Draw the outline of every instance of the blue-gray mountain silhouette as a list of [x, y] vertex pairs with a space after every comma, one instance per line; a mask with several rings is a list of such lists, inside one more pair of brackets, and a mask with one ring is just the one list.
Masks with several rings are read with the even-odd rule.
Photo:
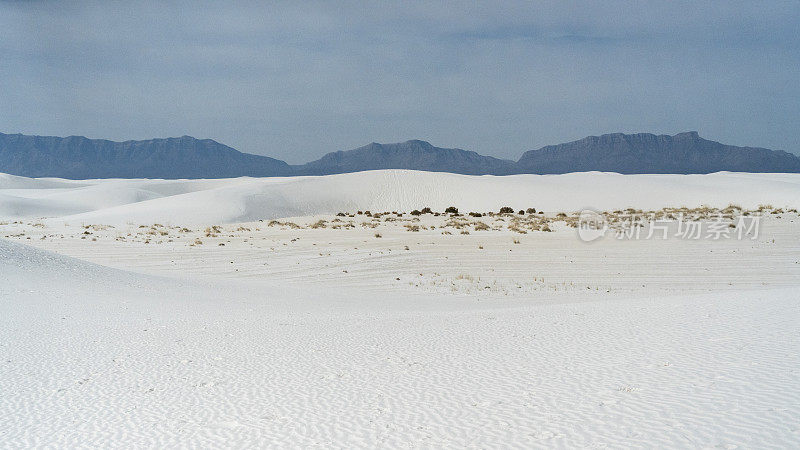
[[353, 150], [328, 153], [320, 159], [297, 167], [298, 174], [321, 175], [381, 169], [405, 169], [478, 175], [488, 174], [503, 175], [515, 172], [515, 162], [481, 155], [475, 152], [466, 150], [435, 147], [428, 142], [417, 140], [411, 140], [403, 143], [387, 144], [373, 143]]
[[800, 172], [800, 158], [790, 153], [760, 148], [731, 146], [700, 138], [697, 132], [685, 132], [673, 136], [642, 133], [629, 135], [618, 133], [587, 137], [577, 141], [545, 147], [525, 152], [517, 163], [519, 173], [555, 174], [584, 171], [606, 171], [627, 174], [656, 173], [673, 173], [677, 174], [708, 173], [723, 171], [746, 172]]
[[207, 139], [199, 140], [189, 136], [173, 138], [118, 142], [74, 136], [65, 137], [14, 135], [0, 133], [0, 172], [31, 177], [55, 177], [75, 179], [104, 178], [219, 178], [245, 176], [276, 176], [293, 174], [292, 168], [283, 161], [267, 157], [243, 153], [212, 140]]
[[282, 161], [264, 156], [243, 153], [210, 139], [199, 140], [188, 136], [174, 138], [119, 142], [74, 136], [64, 138], [0, 133], [0, 172], [31, 177], [56, 177], [76, 179], [97, 178], [219, 178], [243, 176], [258, 176], [323, 175], [381, 169], [408, 169], [469, 174], [503, 175], [520, 173], [551, 174], [584, 171], [606, 171], [630, 174], [639, 173], [709, 173], [719, 171], [758, 172], [800, 172], [800, 158], [790, 153], [760, 148], [730, 146], [701, 138], [695, 131], [672, 136], [648, 134], [606, 134], [525, 152], [517, 162], [484, 156], [472, 151], [436, 147], [427, 142], [415, 140], [394, 144], [371, 144], [354, 150], [333, 152], [307, 164], [292, 166]]

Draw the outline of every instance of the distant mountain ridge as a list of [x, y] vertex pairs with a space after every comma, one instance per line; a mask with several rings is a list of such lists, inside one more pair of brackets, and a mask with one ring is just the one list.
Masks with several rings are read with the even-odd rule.
[[582, 171], [608, 171], [626, 174], [649, 173], [674, 173], [678, 174], [709, 173], [721, 171], [744, 172], [800, 172], [800, 158], [790, 153], [760, 148], [731, 146], [701, 138], [697, 132], [691, 131], [670, 136], [645, 133], [631, 134], [618, 133], [587, 137], [577, 141], [549, 146], [525, 152], [517, 163], [517, 169], [522, 173], [553, 174]]
[[671, 136], [645, 133], [633, 134], [612, 133], [528, 151], [516, 162], [482, 155], [472, 151], [436, 147], [425, 141], [415, 140], [392, 144], [373, 143], [353, 150], [328, 153], [318, 160], [301, 165], [290, 165], [274, 158], [244, 153], [210, 139], [187, 137], [118, 142], [74, 136], [64, 138], [0, 133], [0, 172], [30, 177], [54, 177], [76, 179], [103, 178], [223, 178], [245, 176], [262, 177], [302, 175], [323, 175], [383, 169], [405, 169], [477, 175], [548, 174], [589, 171], [604, 171], [628, 174], [645, 173], [708, 173], [720, 171], [753, 172], [800, 172], [800, 157], [786, 152], [760, 148], [731, 146], [701, 138], [696, 131]]
[[299, 174], [322, 175], [381, 169], [406, 169], [439, 172], [449, 172], [474, 175], [492, 174], [499, 175], [514, 173], [515, 162], [481, 155], [473, 151], [435, 147], [428, 142], [417, 140], [411, 140], [403, 143], [387, 144], [373, 143], [353, 150], [328, 153], [320, 159], [297, 167]]
[[118, 142], [74, 136], [64, 138], [48, 136], [34, 136], [0, 133], [0, 172], [31, 177], [54, 177], [74, 179], [107, 178], [220, 178], [246, 176], [268, 176], [289, 175], [294, 172], [286, 162], [268, 157], [243, 153], [210, 139], [199, 140], [189, 136], [139, 141]]

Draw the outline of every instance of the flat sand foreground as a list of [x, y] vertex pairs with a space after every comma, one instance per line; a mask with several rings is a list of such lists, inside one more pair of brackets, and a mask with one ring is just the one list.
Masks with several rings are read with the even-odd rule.
[[800, 388], [797, 383], [800, 351], [798, 287], [739, 290], [662, 297], [621, 295], [558, 304], [558, 298], [580, 298], [550, 294], [550, 304], [500, 301], [490, 302], [448, 294], [387, 292], [379, 296], [352, 289], [297, 286], [291, 279], [273, 286], [241, 279], [213, 282], [155, 277], [110, 269], [0, 239], [0, 351], [2, 358], [0, 409], [0, 441], [10, 447], [167, 447], [190, 446], [453, 447], [550, 446], [794, 447], [800, 439]]

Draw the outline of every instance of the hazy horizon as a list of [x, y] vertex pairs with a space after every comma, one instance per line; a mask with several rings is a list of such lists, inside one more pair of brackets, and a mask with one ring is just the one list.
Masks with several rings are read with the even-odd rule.
[[266, 155], [295, 164], [313, 160], [330, 151], [353, 149], [372, 142], [390, 143], [419, 138], [440, 147], [459, 148], [514, 161], [526, 150], [612, 132], [670, 134], [696, 129], [704, 138], [732, 145], [800, 152], [800, 84], [800, 38], [796, 31], [800, 10], [797, 2], [771, 2], [767, 4], [698, 2], [531, 6], [521, 2], [481, 5], [405, 3], [399, 6], [351, 2], [337, 4], [227, 5], [183, 3], [102, 3], [0, 2], [0, 103], [0, 128], [3, 132], [60, 136], [77, 135], [118, 141], [189, 135], [218, 141], [243, 152]]

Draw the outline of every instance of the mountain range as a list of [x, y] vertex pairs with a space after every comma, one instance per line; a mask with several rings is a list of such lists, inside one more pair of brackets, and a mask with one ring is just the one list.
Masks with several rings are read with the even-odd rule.
[[59, 137], [0, 133], [0, 172], [29, 177], [54, 177], [74, 179], [107, 178], [222, 178], [244, 176], [261, 177], [303, 175], [323, 175], [381, 169], [407, 169], [477, 175], [548, 174], [589, 171], [603, 171], [627, 174], [646, 173], [666, 173], [685, 174], [724, 171], [747, 172], [800, 172], [800, 157], [786, 152], [760, 148], [732, 146], [701, 138], [697, 132], [684, 132], [673, 136], [644, 133], [634, 134], [605, 134], [525, 152], [518, 161], [499, 159], [460, 149], [440, 148], [420, 140], [391, 144], [373, 143], [353, 150], [332, 152], [315, 161], [300, 165], [290, 165], [283, 161], [268, 157], [244, 153], [210, 139], [187, 137], [118, 142], [77, 136]]

